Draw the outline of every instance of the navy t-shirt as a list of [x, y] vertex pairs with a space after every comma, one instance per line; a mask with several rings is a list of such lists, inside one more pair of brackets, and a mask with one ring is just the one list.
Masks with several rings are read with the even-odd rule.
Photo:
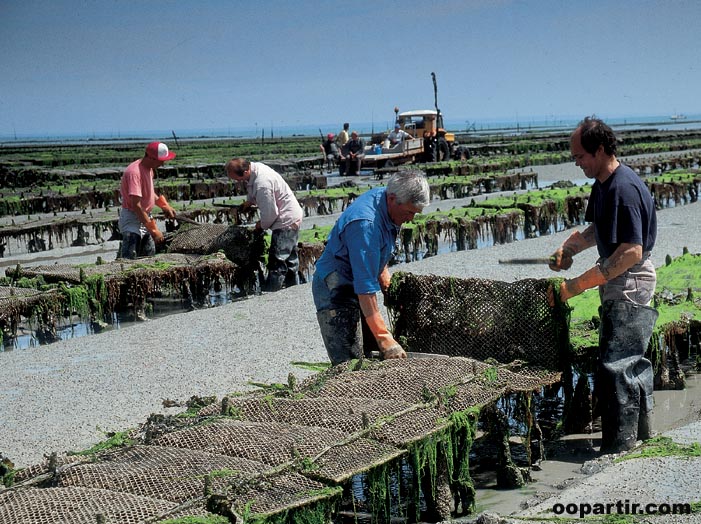
[[599, 257], [609, 258], [621, 243], [641, 244], [645, 253], [651, 251], [655, 244], [657, 229], [656, 211], [651, 193], [640, 177], [628, 166], [621, 164], [603, 184], [595, 180], [586, 211], [585, 220], [595, 224], [596, 240]]

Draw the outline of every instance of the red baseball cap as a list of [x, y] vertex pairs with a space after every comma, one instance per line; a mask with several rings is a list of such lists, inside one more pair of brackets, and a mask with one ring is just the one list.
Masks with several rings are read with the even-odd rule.
[[328, 133], [327, 138], [330, 140], [334, 138], [334, 134], [332, 133]]
[[163, 161], [167, 161], [171, 160], [176, 157], [176, 153], [169, 150], [166, 144], [160, 142], [154, 141], [147, 145], [146, 151], [146, 155], [151, 158], [156, 160]]

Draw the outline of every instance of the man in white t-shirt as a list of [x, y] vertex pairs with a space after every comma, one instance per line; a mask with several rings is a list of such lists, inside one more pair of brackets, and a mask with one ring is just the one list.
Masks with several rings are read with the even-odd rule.
[[389, 133], [388, 138], [390, 143], [390, 147], [392, 147], [406, 139], [414, 138], [409, 133], [401, 129], [399, 123], [396, 123], [393, 131]]
[[255, 231], [263, 232], [268, 229], [273, 230], [268, 257], [268, 275], [264, 291], [276, 291], [299, 283], [298, 275], [299, 263], [297, 248], [299, 232], [303, 216], [303, 211], [293, 192], [280, 174], [265, 164], [257, 162], [250, 162], [242, 158], [235, 158], [226, 163], [226, 173], [231, 180], [246, 182], [248, 198], [243, 207], [257, 206], [260, 218], [255, 226]]

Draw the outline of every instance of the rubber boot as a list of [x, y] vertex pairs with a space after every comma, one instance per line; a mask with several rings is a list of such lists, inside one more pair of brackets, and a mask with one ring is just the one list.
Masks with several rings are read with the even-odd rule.
[[600, 332], [600, 362], [598, 382], [601, 395], [602, 438], [601, 453], [615, 453], [631, 449], [638, 439], [639, 422], [643, 419], [642, 430], [649, 435], [651, 430], [649, 425], [652, 394], [652, 374], [651, 363], [644, 357], [658, 313], [652, 308], [620, 300], [605, 301], [602, 308]]
[[653, 397], [654, 371], [651, 364], [648, 360], [643, 358], [636, 367], [636, 375], [641, 386], [641, 396], [639, 417], [638, 424], [638, 440], [647, 440], [653, 437], [652, 421]]
[[285, 282], [285, 274], [276, 271], [274, 272], [269, 272], [269, 273], [266, 279], [265, 285], [263, 290], [267, 292], [275, 292], [281, 290]]
[[317, 312], [317, 318], [326, 350], [332, 365], [336, 365], [349, 360], [359, 358], [363, 355], [362, 350], [362, 334], [360, 318], [360, 309], [352, 308], [343, 309], [323, 310]]

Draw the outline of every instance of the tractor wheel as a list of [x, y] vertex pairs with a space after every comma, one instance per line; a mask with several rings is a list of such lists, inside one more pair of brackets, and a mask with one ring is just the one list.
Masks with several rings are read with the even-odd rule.
[[439, 137], [437, 141], [434, 151], [433, 158], [434, 162], [439, 162], [446, 161], [450, 160], [450, 147], [447, 141], [443, 137]]

